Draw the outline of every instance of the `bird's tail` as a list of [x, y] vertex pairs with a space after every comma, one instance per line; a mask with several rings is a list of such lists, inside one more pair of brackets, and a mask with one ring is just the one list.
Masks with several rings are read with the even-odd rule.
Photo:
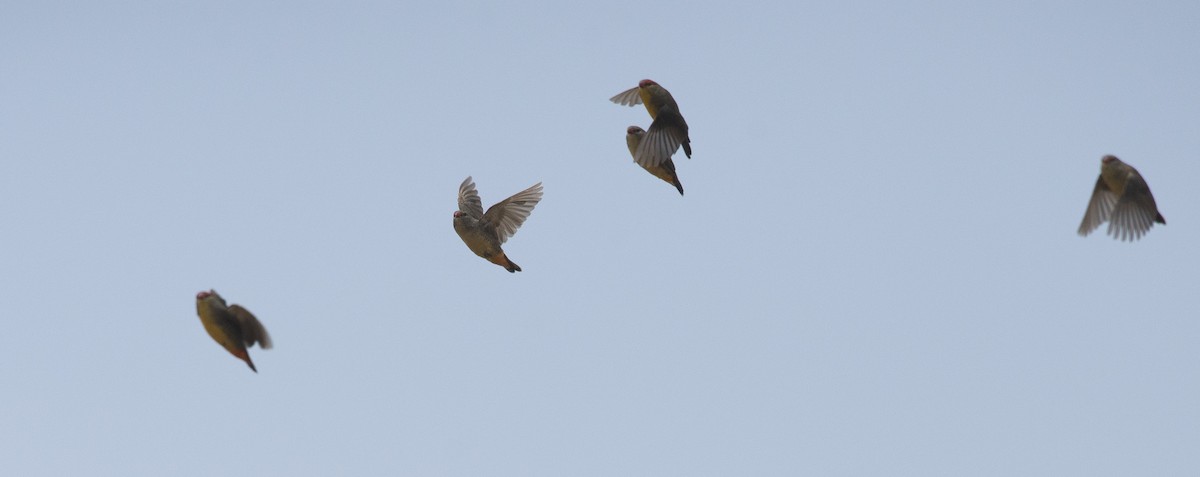
[[511, 273], [523, 270], [518, 265], [511, 261], [502, 250], [497, 253], [483, 257], [490, 262], [503, 267]]
[[514, 273], [522, 270], [516, 263], [509, 260], [505, 254], [503, 258], [505, 262], [504, 267], [505, 265], [506, 270], [510, 272], [510, 273]]
[[231, 350], [231, 354], [247, 363], [247, 364], [256, 374], [257, 372], [256, 368], [251, 359], [247, 351], [243, 349], [244, 350], [232, 351]]

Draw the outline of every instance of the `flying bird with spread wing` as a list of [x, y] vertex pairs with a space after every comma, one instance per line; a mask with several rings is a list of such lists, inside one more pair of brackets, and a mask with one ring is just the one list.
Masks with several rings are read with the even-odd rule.
[[[670, 184], [674, 185], [681, 195], [685, 194], [678, 178], [673, 161], [669, 157], [666, 160], [656, 165], [652, 165], [638, 164], [653, 175]], [[641, 127], [635, 125], [627, 127], [626, 139], [628, 148], [636, 163], [637, 152], [636, 152], [646, 133]]]
[[199, 292], [196, 296], [197, 312], [206, 331], [215, 341], [236, 357], [244, 361], [256, 373], [256, 368], [251, 360], [247, 349], [257, 343], [264, 350], [272, 348], [272, 341], [264, 327], [253, 314], [239, 304], [227, 305], [225, 300], [213, 290]]
[[1078, 232], [1082, 236], [1087, 236], [1104, 222], [1110, 222], [1106, 234], [1123, 241], [1138, 240], [1151, 229], [1154, 223], [1166, 224], [1164, 217], [1158, 211], [1156, 203], [1147, 183], [1136, 169], [1112, 155], [1107, 155], [1102, 158], [1101, 171]]
[[453, 228], [472, 252], [512, 273], [523, 270], [508, 258], [501, 247], [517, 230], [528, 217], [543, 195], [543, 188], [540, 182], [494, 205], [484, 212], [481, 200], [472, 179], [469, 175], [460, 185], [458, 199], [458, 210], [453, 213]]

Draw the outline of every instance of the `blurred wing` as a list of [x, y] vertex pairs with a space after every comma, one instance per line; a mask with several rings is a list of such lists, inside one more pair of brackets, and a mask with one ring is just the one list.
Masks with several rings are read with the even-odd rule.
[[1079, 235], [1083, 236], [1087, 236], [1104, 222], [1108, 221], [1117, 202], [1117, 195], [1109, 189], [1102, 176], [1098, 179], [1081, 224], [1078, 230]]
[[495, 227], [498, 239], [501, 244], [505, 243], [508, 238], [512, 236], [528, 217], [538, 202], [543, 198], [543, 185], [539, 182], [533, 186], [506, 199], [489, 208], [482, 219]]
[[[1132, 201], [1142, 208], [1150, 212], [1155, 221], [1161, 221], [1161, 216], [1158, 212], [1156, 202], [1150, 190], [1148, 185], [1142, 176], [1135, 172], [1131, 178], [1127, 181], [1125, 193], [1124, 197]], [[1165, 220], [1160, 222], [1165, 224]]]
[[1124, 194], [1116, 203], [1112, 211], [1108, 234], [1123, 241], [1136, 240], [1149, 231], [1158, 215], [1155, 202], [1145, 181], [1136, 173], [1130, 175], [1126, 183]]
[[471, 177], [469, 176], [460, 184], [458, 199], [458, 206], [459, 210], [476, 219], [481, 219], [484, 214], [480, 197], [476, 190], [475, 185]]
[[248, 346], [252, 346], [257, 342], [262, 349], [271, 349], [273, 345], [268, 333], [255, 316], [242, 306], [235, 304], [228, 308], [229, 313], [233, 316], [241, 330], [244, 343]]
[[632, 106], [630, 107], [642, 104], [642, 100], [639, 91], [639, 87], [635, 87], [618, 94], [609, 99], [611, 101], [619, 105]]

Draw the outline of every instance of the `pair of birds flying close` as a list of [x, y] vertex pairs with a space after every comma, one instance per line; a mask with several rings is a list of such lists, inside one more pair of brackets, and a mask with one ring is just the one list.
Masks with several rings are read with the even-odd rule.
[[648, 131], [636, 125], [628, 126], [626, 140], [628, 148], [636, 163], [655, 176], [674, 186], [683, 196], [683, 188], [678, 178], [675, 166], [671, 158], [681, 146], [689, 160], [692, 154], [687, 124], [680, 112], [677, 104], [670, 92], [652, 80], [644, 79], [635, 87], [613, 96], [610, 100], [618, 105], [633, 106], [644, 104], [652, 119]]

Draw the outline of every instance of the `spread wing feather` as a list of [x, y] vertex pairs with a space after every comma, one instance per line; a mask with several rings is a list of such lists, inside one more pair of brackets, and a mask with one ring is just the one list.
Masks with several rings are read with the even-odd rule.
[[639, 87], [635, 87], [618, 94], [609, 99], [611, 101], [619, 105], [632, 106], [642, 104], [642, 100], [639, 91]]
[[1092, 195], [1086, 210], [1085, 215], [1078, 230], [1079, 235], [1083, 236], [1087, 236], [1104, 222], [1108, 221], [1117, 202], [1118, 197], [1107, 185], [1101, 176], [1097, 181]]
[[460, 211], [478, 220], [483, 218], [484, 214], [481, 200], [471, 176], [469, 176], [460, 184], [458, 199], [458, 206]]
[[512, 196], [492, 206], [483, 215], [483, 220], [495, 226], [498, 240], [502, 244], [513, 235], [528, 217], [538, 202], [543, 198], [543, 185], [539, 182], [531, 187]]

